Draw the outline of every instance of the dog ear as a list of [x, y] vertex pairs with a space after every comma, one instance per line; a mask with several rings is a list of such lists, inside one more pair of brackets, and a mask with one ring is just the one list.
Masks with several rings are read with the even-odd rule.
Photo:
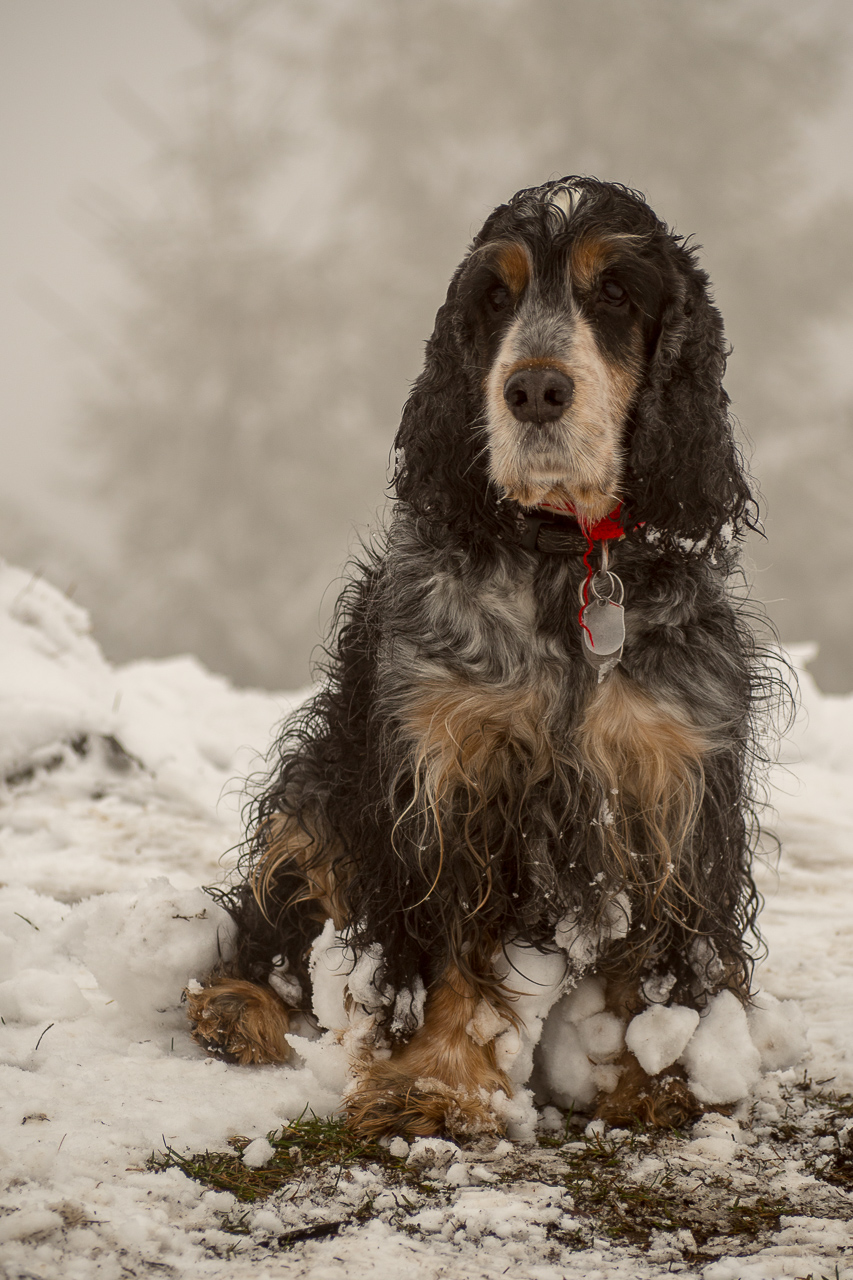
[[756, 523], [755, 507], [744, 472], [742, 456], [732, 434], [728, 397], [722, 385], [727, 353], [721, 316], [709, 299], [707, 274], [696, 266], [692, 251], [676, 244], [676, 263], [669, 254], [672, 275], [648, 374], [637, 403], [628, 454], [627, 514], [630, 524], [647, 538], [686, 551], [715, 553]]
[[478, 538], [497, 520], [495, 495], [491, 491], [486, 468], [485, 439], [482, 428], [483, 398], [471, 340], [457, 300], [461, 266], [451, 282], [446, 301], [437, 314], [434, 332], [427, 343], [425, 364], [404, 408], [395, 443], [396, 459], [394, 486], [397, 497], [405, 501], [439, 533], [442, 528]]

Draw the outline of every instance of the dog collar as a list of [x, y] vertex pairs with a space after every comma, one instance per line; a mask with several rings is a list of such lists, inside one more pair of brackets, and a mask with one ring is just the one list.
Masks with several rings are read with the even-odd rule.
[[570, 554], [586, 555], [591, 543], [623, 539], [625, 535], [620, 519], [622, 507], [621, 501], [609, 514], [592, 525], [581, 524], [573, 507], [569, 504], [559, 506], [545, 504], [533, 510], [521, 513], [524, 527], [520, 544], [528, 550], [554, 554]]

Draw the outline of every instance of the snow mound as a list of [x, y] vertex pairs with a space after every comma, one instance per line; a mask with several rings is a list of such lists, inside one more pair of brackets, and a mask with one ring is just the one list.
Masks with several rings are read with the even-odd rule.
[[205, 977], [221, 955], [229, 952], [234, 931], [230, 916], [201, 889], [178, 893], [165, 877], [149, 883], [139, 894], [111, 893], [88, 900], [71, 910], [66, 927], [66, 940], [69, 950], [80, 956], [101, 987], [125, 1008], [165, 1010], [179, 1002], [183, 990], [190, 980]]
[[91, 1011], [91, 1007], [72, 978], [65, 975], [59, 975], [48, 970], [32, 969], [23, 969], [12, 978], [0, 984], [0, 1015], [6, 1022], [17, 1022], [33, 1026], [43, 1022], [76, 1019]]
[[273, 695], [250, 690], [235, 690], [225, 678], [208, 672], [194, 657], [182, 656], [157, 662], [142, 661], [115, 668], [106, 661], [92, 635], [88, 613], [42, 579], [0, 562], [0, 775], [15, 784], [40, 770], [78, 763], [90, 754], [94, 743], [101, 744], [98, 763], [114, 776], [143, 769], [155, 779], [158, 793], [206, 813], [216, 806], [224, 789], [237, 776], [252, 770], [271, 739], [274, 724], [306, 695]]
[[2, 712], [2, 732], [0, 736], [0, 770], [4, 776], [15, 773], [42, 750], [60, 742], [78, 740], [83, 733], [110, 734], [115, 726], [112, 711], [116, 690], [115, 677], [90, 634], [90, 623], [85, 611], [36, 576], [0, 562], [0, 686], [0, 708]]

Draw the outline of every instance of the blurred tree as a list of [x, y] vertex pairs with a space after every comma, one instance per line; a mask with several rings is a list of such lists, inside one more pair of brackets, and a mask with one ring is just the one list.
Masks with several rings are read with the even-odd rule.
[[[364, 0], [197, 0], [184, 6], [205, 47], [181, 121], [151, 126], [155, 149], [151, 202], [143, 210], [109, 206], [106, 240], [130, 285], [100, 392], [88, 403], [83, 430], [102, 458], [101, 496], [116, 515], [115, 574], [95, 610], [98, 631], [117, 656], [189, 649], [241, 681], [303, 684], [325, 586], [344, 558], [349, 530], [382, 503], [387, 455], [408, 383], [418, 372], [422, 345], [464, 244], [494, 204], [518, 188], [574, 171], [637, 185], [675, 229], [700, 235], [735, 351], [728, 382], [738, 413], [757, 442], [757, 466], [771, 500], [774, 568], [760, 577], [760, 594], [773, 598], [795, 582], [796, 604], [773, 606], [785, 634], [793, 640], [822, 634], [824, 671], [836, 682], [853, 679], [845, 626], [821, 598], [809, 513], [799, 494], [804, 422], [821, 475], [817, 492], [841, 505], [843, 480], [833, 461], [846, 447], [850, 418], [824, 390], [805, 334], [836, 317], [847, 296], [836, 262], [853, 237], [846, 197], [802, 190], [804, 130], [829, 110], [850, 60], [850, 18], [843, 0], [821, 0], [806, 13], [792, 0]], [[853, 536], [844, 529], [824, 558], [846, 574]]]
[[271, 190], [290, 160], [286, 94], [260, 82], [255, 22], [267, 7], [256, 0], [187, 4], [185, 12], [203, 40], [204, 56], [191, 81], [188, 111], [178, 126], [164, 126], [132, 100], [129, 107], [154, 139], [153, 200], [142, 211], [110, 202], [103, 207], [106, 243], [129, 286], [99, 388], [86, 404], [81, 430], [100, 455], [100, 497], [112, 510], [115, 523], [114, 563], [95, 612], [106, 646], [153, 655], [188, 650], [241, 681], [306, 682], [304, 639], [306, 616], [315, 623], [327, 575], [316, 577], [327, 534], [323, 508], [334, 505], [343, 477], [329, 462], [335, 455], [333, 427], [340, 390], [334, 376], [334, 356], [324, 348], [322, 303], [312, 286], [317, 267], [314, 256], [288, 244], [270, 216], [277, 194]]

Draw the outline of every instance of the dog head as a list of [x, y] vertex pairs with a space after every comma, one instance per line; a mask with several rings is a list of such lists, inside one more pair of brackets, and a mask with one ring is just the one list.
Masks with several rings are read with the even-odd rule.
[[750, 496], [731, 431], [722, 379], [726, 364], [722, 320], [709, 299], [707, 277], [696, 265], [694, 253], [660, 221], [640, 196], [622, 187], [584, 178], [569, 178], [520, 192], [491, 215], [455, 276], [428, 348], [427, 365], [407, 406], [398, 440], [403, 456], [397, 493], [451, 525], [465, 520], [462, 509], [484, 521], [510, 507], [572, 508], [582, 519], [594, 523], [621, 501], [628, 533], [676, 545], [711, 549], [726, 542], [748, 518]]

